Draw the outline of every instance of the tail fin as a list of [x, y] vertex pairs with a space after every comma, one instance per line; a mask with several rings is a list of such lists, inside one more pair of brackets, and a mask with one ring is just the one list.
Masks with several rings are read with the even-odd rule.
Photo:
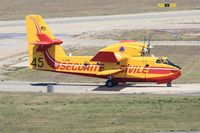
[[55, 39], [55, 36], [54, 36], [49, 28], [40, 15], [28, 15], [30, 16], [26, 16], [26, 25], [27, 31], [28, 43], [31, 43], [38, 40], [37, 35], [37, 34], [42, 33], [48, 35], [49, 38], [51, 39]]
[[[53, 65], [51, 64], [50, 66], [46, 56], [50, 56], [51, 58], [49, 59], [54, 60], [58, 59], [61, 57], [65, 56], [65, 53], [61, 46], [59, 44], [63, 43], [62, 42], [62, 41], [55, 38], [47, 24], [45, 22], [40, 15], [30, 15], [26, 16], [26, 20], [27, 38], [28, 42], [29, 62], [29, 68], [45, 70], [51, 70], [55, 68], [51, 66]], [[48, 55], [45, 55], [45, 53], [48, 53]]]

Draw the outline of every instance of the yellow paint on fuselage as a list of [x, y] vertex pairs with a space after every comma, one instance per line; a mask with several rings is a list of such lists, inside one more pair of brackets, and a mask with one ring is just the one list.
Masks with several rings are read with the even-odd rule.
[[[89, 60], [91, 60], [93, 56], [67, 56], [59, 53], [53, 54], [51, 47], [49, 50], [50, 55], [57, 61], [61, 62], [60, 67], [56, 68], [58, 69], [53, 69], [49, 67], [48, 68], [48, 64], [45, 64], [46, 68], [47, 68], [52, 71], [65, 72], [75, 73], [88, 74], [94, 74], [98, 77], [97, 73], [99, 73], [101, 71], [107, 70], [111, 70], [124, 69], [124, 71], [117, 74], [113, 75], [113, 78], [151, 78], [161, 76], [163, 76], [163, 74], [148, 74], [148, 68], [146, 71], [145, 66], [148, 64], [149, 67], [169, 68], [175, 68], [172, 66], [170, 66], [166, 64], [160, 63], [156, 63], [156, 60], [160, 58], [156, 57], [147, 57], [143, 56], [137, 57], [132, 57], [126, 58], [120, 61], [120, 63], [95, 62], [91, 61]], [[103, 64], [103, 69], [99, 69]], [[57, 45], [54, 47], [62, 47], [58, 45]], [[83, 68], [80, 70], [78, 70], [78, 68]], [[72, 69], [73, 65], [75, 69]]]
[[110, 45], [100, 50], [101, 51], [106, 51], [119, 52], [120, 46], [121, 47], [125, 48], [124, 49], [124, 51], [120, 51], [122, 53], [132, 57], [136, 57], [141, 56], [142, 53], [141, 52], [143, 48], [147, 48], [148, 46], [149, 45], [137, 42], [124, 42], [122, 43], [121, 43]]

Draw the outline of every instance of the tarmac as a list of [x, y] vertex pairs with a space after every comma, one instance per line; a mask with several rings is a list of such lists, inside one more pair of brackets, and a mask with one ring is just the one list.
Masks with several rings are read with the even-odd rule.
[[51, 88], [53, 85], [53, 92], [56, 93], [71, 93], [92, 94], [151, 94], [172, 95], [185, 95], [200, 96], [200, 84], [173, 84], [172, 87], [168, 87], [164, 84], [159, 85], [155, 84], [147, 83], [127, 84], [121, 84], [117, 86], [110, 88], [106, 87], [103, 83], [99, 84], [83, 83], [53, 83], [33, 82], [24, 82], [11, 81], [7, 82], [0, 82], [0, 91], [11, 92], [33, 92], [46, 93], [47, 91], [47, 85], [51, 85]]

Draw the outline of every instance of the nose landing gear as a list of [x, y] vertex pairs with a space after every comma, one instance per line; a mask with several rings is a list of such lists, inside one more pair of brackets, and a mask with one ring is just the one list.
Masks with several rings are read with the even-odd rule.
[[171, 87], [172, 85], [170, 81], [168, 84], [167, 82], [167, 87]]

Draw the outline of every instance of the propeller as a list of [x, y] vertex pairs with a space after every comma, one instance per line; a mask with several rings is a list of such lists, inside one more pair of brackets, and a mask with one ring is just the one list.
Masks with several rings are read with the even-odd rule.
[[151, 51], [149, 50], [154, 47], [151, 45], [151, 34], [149, 35], [148, 44], [148, 51], [149, 49], [148, 53], [150, 54]]
[[143, 55], [148, 54], [150, 54], [151, 51], [149, 50], [154, 47], [151, 45], [151, 35], [148, 36], [150, 37], [146, 37], [145, 35], [144, 40], [144, 44], [147, 42], [148, 45], [147, 48], [143, 48]]

